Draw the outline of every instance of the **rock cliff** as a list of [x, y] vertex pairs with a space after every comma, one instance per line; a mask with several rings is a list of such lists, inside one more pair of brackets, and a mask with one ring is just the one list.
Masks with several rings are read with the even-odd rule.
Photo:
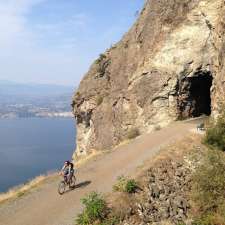
[[78, 90], [75, 94], [73, 100], [74, 115], [77, 121], [77, 155], [86, 154], [94, 149], [99, 150], [108, 149], [118, 144], [126, 138], [128, 133], [135, 129], [142, 133], [151, 131], [159, 126], [165, 126], [176, 119], [194, 117], [204, 114], [217, 116], [225, 98], [225, 4], [224, 0], [147, 0], [138, 19], [131, 29], [124, 36], [121, 41], [109, 49], [96, 60], [81, 82]]

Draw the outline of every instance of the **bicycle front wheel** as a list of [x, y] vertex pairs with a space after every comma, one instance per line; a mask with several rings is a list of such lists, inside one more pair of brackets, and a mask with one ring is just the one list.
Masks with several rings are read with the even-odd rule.
[[66, 187], [66, 183], [63, 181], [61, 181], [58, 186], [58, 192], [60, 195], [64, 194]]

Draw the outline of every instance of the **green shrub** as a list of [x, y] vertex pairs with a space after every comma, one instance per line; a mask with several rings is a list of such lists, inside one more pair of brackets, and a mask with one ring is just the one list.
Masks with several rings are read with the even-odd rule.
[[134, 193], [138, 187], [138, 186], [135, 180], [133, 179], [129, 179], [124, 176], [120, 176], [119, 178], [118, 176], [117, 183], [113, 186], [113, 190], [116, 191], [124, 192], [129, 193]]
[[98, 59], [96, 61], [97, 64], [101, 63], [102, 60], [106, 59], [106, 55], [104, 54], [100, 54]]
[[99, 194], [95, 192], [93, 192], [89, 194], [89, 195], [82, 199], [82, 202], [85, 208], [84, 209], [82, 213], [78, 215], [78, 217], [76, 220], [76, 224], [79, 225], [87, 225], [92, 224], [96, 221], [103, 221], [107, 214], [107, 208], [106, 203], [102, 196]]
[[20, 191], [17, 193], [17, 197], [21, 197], [25, 195], [25, 191]]
[[81, 225], [89, 225], [90, 223], [90, 219], [89, 219], [87, 214], [83, 212], [84, 213], [79, 214], [76, 220], [76, 223], [74, 224]]
[[119, 176], [117, 179], [116, 185], [115, 183], [113, 186], [113, 190], [116, 191], [121, 191], [122, 192], [125, 188], [127, 178], [126, 180], [125, 176]]
[[225, 151], [225, 114], [224, 112], [222, 116], [218, 118], [217, 122], [209, 128], [208, 128], [204, 139], [204, 143], [213, 148], [217, 148], [217, 149]]
[[161, 130], [161, 126], [160, 125], [156, 125], [154, 128], [155, 131], [157, 131]]
[[130, 193], [134, 193], [136, 190], [138, 186], [135, 180], [134, 179], [130, 179], [129, 181], [128, 179], [125, 187], [125, 192]]
[[127, 138], [129, 139], [133, 139], [139, 136], [140, 136], [140, 132], [138, 128], [132, 128], [134, 129], [130, 129], [127, 134]]
[[104, 99], [102, 96], [98, 96], [96, 100], [96, 102], [97, 106], [101, 105]]
[[119, 224], [119, 219], [117, 217], [113, 217], [111, 218], [103, 220], [105, 221], [97, 225], [115, 225]]
[[104, 54], [100, 54], [99, 57], [101, 60], [106, 58], [106, 55]]
[[[225, 193], [225, 156], [223, 152], [213, 150], [209, 150], [202, 163], [196, 170], [193, 177], [193, 184], [192, 197], [196, 205], [199, 212], [199, 216], [195, 221], [194, 225], [208, 225], [221, 224], [225, 224]], [[214, 221], [223, 221], [223, 223], [217, 223]]]

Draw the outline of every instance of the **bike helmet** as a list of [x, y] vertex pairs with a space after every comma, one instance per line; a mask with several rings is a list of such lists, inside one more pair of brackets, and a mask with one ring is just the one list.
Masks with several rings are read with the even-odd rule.
[[63, 163], [69, 165], [70, 164], [70, 160], [69, 162], [68, 160]]

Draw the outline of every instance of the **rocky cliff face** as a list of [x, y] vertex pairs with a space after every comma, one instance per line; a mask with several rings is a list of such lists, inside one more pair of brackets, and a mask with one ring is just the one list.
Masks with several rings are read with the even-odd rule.
[[138, 129], [141, 133], [151, 131], [157, 126], [164, 126], [179, 118], [195, 117], [204, 114], [210, 114], [217, 115], [224, 100], [225, 84], [225, 0], [163, 0], [153, 1], [147, 0], [138, 20], [120, 42], [104, 53], [94, 62], [89, 71], [81, 82], [78, 90], [74, 96], [73, 102], [74, 114], [77, 120], [77, 155], [86, 154], [93, 149], [97, 150], [108, 149], [118, 144], [126, 138], [128, 133], [133, 129]]

